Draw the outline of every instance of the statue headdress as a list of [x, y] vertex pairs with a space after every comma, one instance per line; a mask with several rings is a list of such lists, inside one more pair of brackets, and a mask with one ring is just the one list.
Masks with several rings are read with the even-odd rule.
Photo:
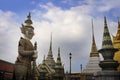
[[29, 13], [28, 17], [27, 15], [27, 20], [25, 20], [25, 25], [22, 24], [21, 31], [24, 35], [26, 30], [26, 29], [31, 28], [34, 30], [34, 26], [33, 28], [32, 23], [30, 12]]

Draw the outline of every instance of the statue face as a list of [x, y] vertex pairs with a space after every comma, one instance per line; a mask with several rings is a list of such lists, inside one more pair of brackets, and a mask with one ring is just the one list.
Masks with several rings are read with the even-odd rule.
[[29, 39], [33, 39], [32, 38], [34, 34], [34, 32], [32, 28], [28, 28], [25, 33], [25, 37]]

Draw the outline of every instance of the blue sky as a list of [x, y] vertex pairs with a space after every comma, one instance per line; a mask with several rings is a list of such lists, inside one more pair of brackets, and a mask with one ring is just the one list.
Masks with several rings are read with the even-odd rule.
[[1, 36], [0, 43], [0, 49], [1, 53], [0, 55], [0, 59], [6, 60], [14, 63], [16, 59], [18, 53], [17, 52], [17, 47], [19, 39], [22, 35], [20, 29], [22, 23], [24, 24], [25, 19], [29, 12], [31, 12], [32, 19], [33, 21], [33, 25], [35, 29], [35, 35], [32, 40], [33, 44], [36, 40], [38, 43], [38, 48], [39, 56], [37, 60], [37, 64], [41, 63], [44, 55], [48, 56], [47, 55], [49, 49], [50, 35], [51, 31], [53, 34], [53, 54], [56, 61], [57, 55], [57, 50], [60, 45], [61, 49], [61, 55], [62, 61], [65, 66], [65, 70], [69, 70], [69, 55], [70, 51], [73, 54], [72, 59], [72, 68], [72, 72], [79, 72], [80, 70], [80, 64], [83, 64], [84, 69], [89, 59], [89, 56], [91, 48], [91, 40], [92, 42], [91, 35], [91, 19], [95, 20], [94, 21], [94, 27], [96, 43], [99, 50], [101, 48], [102, 40], [102, 36], [104, 23], [103, 16], [107, 16], [108, 27], [109, 27], [111, 35], [115, 35], [117, 30], [117, 23], [118, 17], [120, 17], [119, 12], [120, 14], [120, 4], [119, 6], [120, 1], [118, 0], [66, 0], [0, 0], [0, 38]]
[[[26, 12], [27, 14], [27, 12], [32, 10], [38, 7], [39, 4], [44, 5], [48, 4], [46, 3], [51, 3], [55, 6], [59, 7], [64, 10], [70, 9], [72, 7], [81, 6], [85, 5], [86, 6], [91, 6], [94, 10], [92, 14], [91, 15], [96, 17], [96, 16], [100, 15], [101, 16], [107, 16], [107, 15], [111, 18], [117, 17], [118, 14], [119, 11], [120, 13], [119, 4], [116, 2], [120, 2], [118, 0], [114, 1], [114, 4], [113, 2], [112, 4], [113, 0], [106, 1], [104, 0], [99, 0], [101, 1], [97, 0], [11, 0], [13, 1], [9, 0], [1, 0], [0, 3], [1, 4], [0, 7], [3, 11], [12, 11], [18, 14], [21, 13]], [[113, 4], [113, 6], [111, 5]], [[115, 15], [116, 13], [117, 15]], [[100, 10], [97, 10], [98, 9]]]
[[80, 1], [82, 5], [84, 2], [83, 0], [16, 0], [12, 1], [8, 0], [2, 0], [0, 1], [1, 3], [0, 7], [5, 10], [9, 10], [17, 12], [19, 12], [23, 10], [30, 10], [35, 8], [37, 6], [35, 5], [39, 3], [40, 4], [45, 4], [49, 2], [53, 3], [55, 6], [58, 6], [62, 8], [63, 9], [70, 9], [68, 8], [73, 7], [79, 5], [79, 3]]

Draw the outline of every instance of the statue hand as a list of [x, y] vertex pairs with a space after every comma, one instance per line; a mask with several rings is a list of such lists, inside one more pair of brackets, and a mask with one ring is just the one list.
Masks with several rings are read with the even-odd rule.
[[36, 50], [34, 50], [33, 58], [36, 59], [38, 56], [38, 51]]
[[34, 54], [38, 54], [38, 51], [36, 50], [34, 50]]

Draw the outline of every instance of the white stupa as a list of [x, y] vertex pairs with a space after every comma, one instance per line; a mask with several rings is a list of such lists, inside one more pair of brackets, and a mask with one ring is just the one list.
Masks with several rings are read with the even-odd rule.
[[87, 64], [85, 70], [84, 68], [83, 73], [94, 73], [98, 71], [101, 71], [101, 68], [99, 66], [100, 59], [99, 54], [97, 50], [97, 49], [94, 36], [93, 24], [93, 20], [92, 22], [92, 45], [90, 55], [89, 60]]

